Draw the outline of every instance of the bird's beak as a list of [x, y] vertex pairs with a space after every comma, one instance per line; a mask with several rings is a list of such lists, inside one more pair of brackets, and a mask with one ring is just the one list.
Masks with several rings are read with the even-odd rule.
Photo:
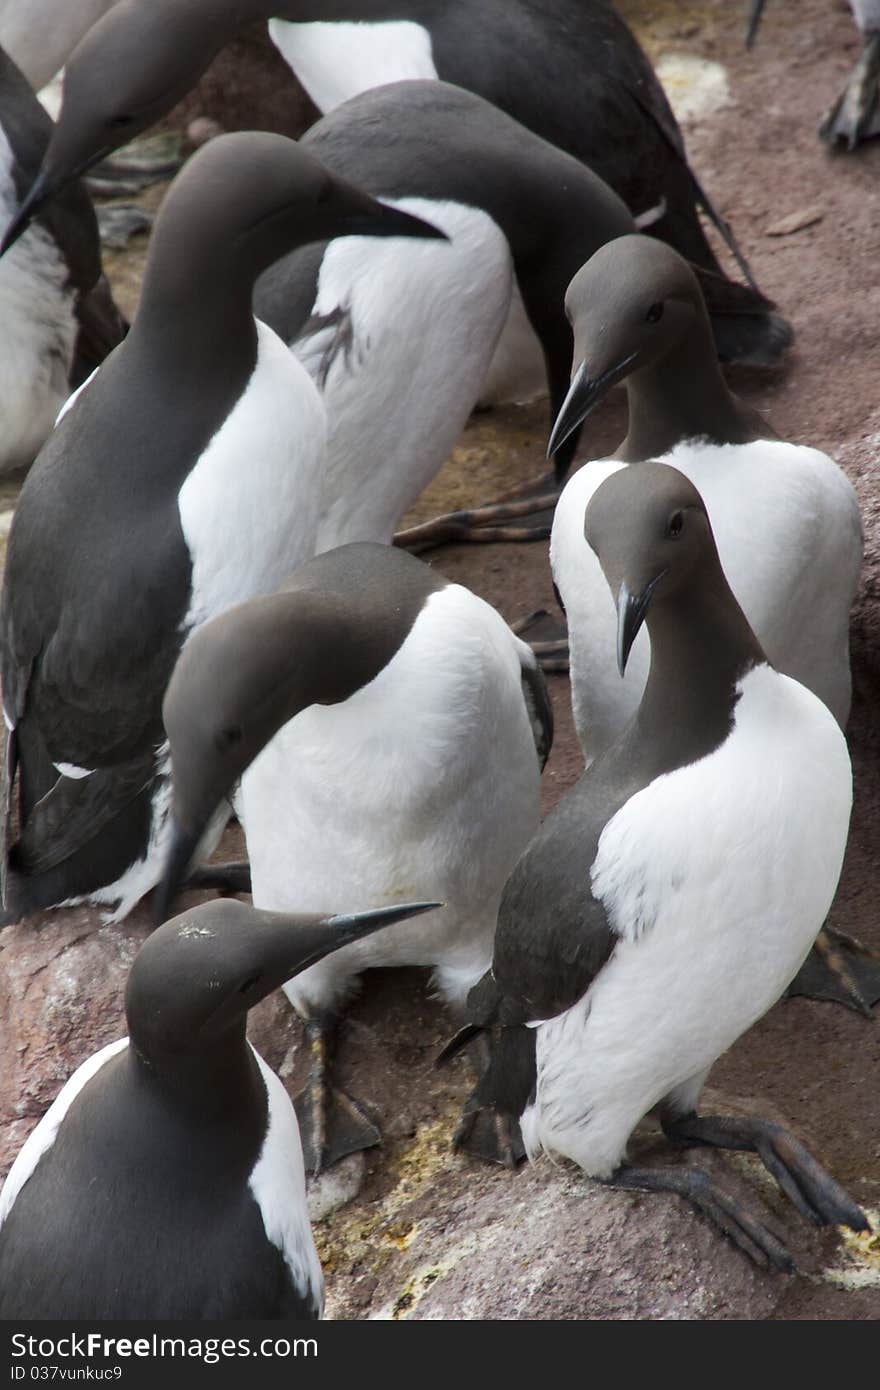
[[621, 583], [617, 600], [618, 628], [617, 639], [617, 660], [620, 677], [624, 676], [629, 655], [634, 641], [644, 621], [652, 596], [657, 584], [667, 571], [663, 569], [640, 593], [632, 594], [625, 580]]
[[752, 0], [746, 39], [746, 48], [751, 49], [754, 43], [760, 24], [764, 7], [765, 0]]
[[449, 240], [445, 233], [433, 225], [397, 208], [391, 207], [344, 180], [336, 179], [331, 197], [324, 206], [328, 217], [333, 219], [337, 236], [360, 235], [375, 237], [402, 237]]
[[553, 427], [547, 449], [547, 457], [551, 458], [579, 426], [612, 386], [624, 377], [637, 354], [633, 353], [593, 379], [590, 375], [587, 361], [582, 362], [574, 376]]
[[166, 855], [162, 877], [156, 889], [154, 901], [154, 924], [158, 927], [166, 920], [177, 896], [185, 883], [191, 862], [197, 850], [204, 828], [191, 832], [184, 831], [176, 821], [172, 818], [170, 846]]
[[442, 907], [443, 903], [431, 901], [401, 904], [350, 914], [337, 915], [317, 921], [310, 925], [297, 928], [297, 956], [290, 969], [289, 978], [303, 971], [331, 952], [402, 920]]
[[54, 192], [49, 175], [42, 169], [38, 174], [21, 205], [6, 230], [0, 249], [0, 258], [10, 249], [25, 231], [35, 215]]

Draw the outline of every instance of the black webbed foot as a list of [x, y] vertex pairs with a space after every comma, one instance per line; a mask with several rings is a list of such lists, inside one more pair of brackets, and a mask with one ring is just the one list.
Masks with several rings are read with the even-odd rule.
[[306, 1028], [311, 1054], [311, 1064], [308, 1082], [294, 1102], [300, 1129], [306, 1172], [312, 1176], [316, 1176], [349, 1154], [373, 1147], [381, 1143], [381, 1134], [361, 1103], [333, 1084], [331, 1077], [334, 1046], [339, 1022], [335, 1015], [327, 1014], [307, 1021]]
[[809, 998], [839, 1003], [869, 1018], [873, 1017], [872, 1008], [880, 999], [880, 958], [857, 940], [825, 924], [803, 966], [786, 991], [787, 996], [802, 995]]
[[470, 1103], [466, 1106], [453, 1137], [453, 1147], [485, 1162], [499, 1164], [514, 1171], [526, 1156], [519, 1125], [513, 1116], [501, 1113], [493, 1108]]
[[867, 37], [861, 54], [841, 95], [829, 111], [819, 128], [819, 136], [834, 148], [843, 147], [852, 153], [863, 140], [880, 134], [880, 32]]
[[663, 1121], [663, 1129], [671, 1141], [682, 1146], [707, 1146], [756, 1153], [789, 1199], [805, 1219], [816, 1225], [845, 1225], [857, 1231], [870, 1229], [867, 1217], [845, 1190], [818, 1162], [792, 1133], [775, 1123], [754, 1118], [689, 1115]]
[[674, 1167], [640, 1168], [624, 1166], [608, 1179], [603, 1180], [607, 1185], [630, 1190], [667, 1191], [681, 1196], [692, 1204], [746, 1255], [762, 1268], [774, 1268], [786, 1273], [795, 1272], [795, 1262], [787, 1247], [764, 1222], [762, 1218], [720, 1187], [705, 1170], [694, 1167]]

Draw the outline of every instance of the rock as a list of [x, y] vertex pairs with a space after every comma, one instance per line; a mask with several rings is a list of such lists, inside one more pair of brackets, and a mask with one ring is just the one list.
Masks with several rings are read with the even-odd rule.
[[362, 1151], [347, 1156], [308, 1183], [308, 1206], [312, 1223], [322, 1221], [352, 1201], [360, 1192], [366, 1173], [366, 1157]]
[[824, 217], [824, 212], [821, 208], [814, 206], [799, 209], [771, 224], [765, 229], [765, 235], [772, 237], [778, 237], [790, 235], [807, 228], [821, 221]]
[[194, 149], [198, 148], [223, 133], [224, 127], [217, 121], [205, 116], [198, 116], [189, 122], [186, 131], [187, 144]]

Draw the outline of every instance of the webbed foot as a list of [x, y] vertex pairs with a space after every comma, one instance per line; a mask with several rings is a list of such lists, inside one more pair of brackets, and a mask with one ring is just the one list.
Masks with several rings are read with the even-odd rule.
[[880, 78], [880, 32], [868, 36], [860, 56], [841, 95], [832, 107], [819, 127], [819, 136], [835, 148], [844, 147], [851, 153], [864, 140], [880, 133], [880, 90], [877, 85]]
[[795, 1272], [795, 1262], [787, 1247], [764, 1222], [763, 1218], [714, 1182], [706, 1171], [697, 1167], [640, 1168], [624, 1166], [608, 1179], [603, 1180], [607, 1185], [629, 1190], [664, 1191], [675, 1193], [691, 1203], [748, 1257], [761, 1268], [774, 1268], [787, 1273]]
[[825, 924], [804, 964], [786, 991], [787, 996], [802, 995], [809, 998], [839, 1003], [869, 1018], [873, 1018], [872, 1008], [880, 999], [880, 958], [856, 939], [834, 929]]
[[333, 1046], [338, 1025], [336, 1015], [325, 1014], [306, 1021], [306, 1028], [311, 1054], [311, 1067], [307, 1085], [293, 1101], [299, 1123], [306, 1172], [314, 1177], [349, 1154], [381, 1144], [381, 1134], [361, 1103], [333, 1084], [331, 1079]]
[[782, 1190], [803, 1217], [815, 1225], [845, 1225], [856, 1231], [870, 1230], [870, 1225], [862, 1209], [810, 1153], [802, 1142], [782, 1126], [763, 1119], [690, 1115], [664, 1121], [664, 1131], [673, 1142], [682, 1146], [701, 1145], [756, 1153]]

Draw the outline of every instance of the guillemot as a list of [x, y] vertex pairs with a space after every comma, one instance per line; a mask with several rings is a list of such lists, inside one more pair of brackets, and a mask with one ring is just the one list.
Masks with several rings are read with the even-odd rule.
[[271, 589], [314, 549], [325, 449], [324, 411], [314, 383], [280, 340], [250, 312], [253, 283], [262, 269], [290, 246], [350, 231], [380, 236], [442, 236], [415, 218], [379, 204], [282, 136], [252, 133], [220, 137], [194, 156], [167, 195], [152, 239], [139, 310], [127, 339], [78, 394], [39, 456], [22, 490], [10, 534], [0, 629], [4, 709], [8, 731], [5, 809], [9, 809], [10, 782], [18, 776], [19, 834], [7, 852], [4, 904], [13, 917], [79, 898], [116, 903], [120, 917], [155, 883], [167, 803], [160, 701], [178, 653], [192, 628], [232, 603]]
[[724, 577], [704, 504], [693, 484], [677, 470], [651, 461], [607, 477], [589, 503], [585, 527], [617, 606], [616, 650], [621, 673], [642, 623], [651, 629], [651, 671], [637, 714], [555, 807], [518, 863], [502, 895], [491, 971], [468, 997], [471, 1022], [460, 1041], [491, 1028], [496, 1037], [493, 1058], [464, 1115], [457, 1141], [487, 1156], [487, 1117], [520, 1118], [527, 1151], [568, 1156], [593, 1177], [616, 1186], [673, 1191], [688, 1198], [758, 1263], [791, 1269], [791, 1254], [762, 1221], [698, 1168], [637, 1168], [626, 1163], [626, 1144], [641, 1118], [654, 1111], [676, 1145], [710, 1145], [756, 1152], [801, 1214], [813, 1223], [869, 1228], [864, 1214], [791, 1133], [759, 1119], [697, 1115], [698, 1098], [713, 1062], [776, 1001], [803, 962], [834, 895], [846, 845], [852, 793], [846, 742], [833, 716], [810, 691], [772, 668]]
[[488, 967], [500, 889], [539, 822], [539, 775], [552, 741], [552, 712], [534, 656], [487, 603], [397, 548], [357, 543], [321, 555], [303, 565], [278, 593], [233, 608], [199, 629], [182, 652], [165, 697], [164, 714], [171, 755], [175, 834], [160, 892], [159, 911], [170, 904], [205, 829], [240, 777], [236, 804], [245, 829], [255, 904], [276, 909], [320, 908], [329, 897], [342, 908], [359, 894], [379, 903], [403, 894], [436, 898], [445, 905], [421, 919], [335, 953], [285, 986], [289, 999], [305, 1020], [312, 1050], [312, 1076], [298, 1107], [308, 1164], [314, 1171], [351, 1151], [379, 1143], [379, 1131], [361, 1106], [332, 1085], [331, 1065], [339, 1016], [361, 972], [372, 966], [432, 965], [438, 990], [455, 1008]]
[[[30, 465], [48, 435], [64, 401], [123, 337], [126, 326], [114, 303], [102, 270], [97, 224], [90, 200], [81, 184], [74, 182], [55, 201], [41, 209], [25, 234], [0, 265], [0, 474]], [[0, 235], [15, 218], [43, 159], [53, 125], [13, 60], [0, 47]]]
[[323, 1308], [323, 1280], [307, 1210], [303, 1159], [295, 1113], [281, 1081], [246, 1040], [247, 1012], [287, 979], [341, 946], [434, 907], [433, 903], [404, 904], [359, 914], [329, 917], [262, 912], [232, 900], [219, 900], [183, 913], [150, 936], [131, 966], [125, 1001], [129, 1035], [101, 1049], [79, 1067], [24, 1144], [0, 1193], [0, 1317], [7, 1319], [315, 1319]]

